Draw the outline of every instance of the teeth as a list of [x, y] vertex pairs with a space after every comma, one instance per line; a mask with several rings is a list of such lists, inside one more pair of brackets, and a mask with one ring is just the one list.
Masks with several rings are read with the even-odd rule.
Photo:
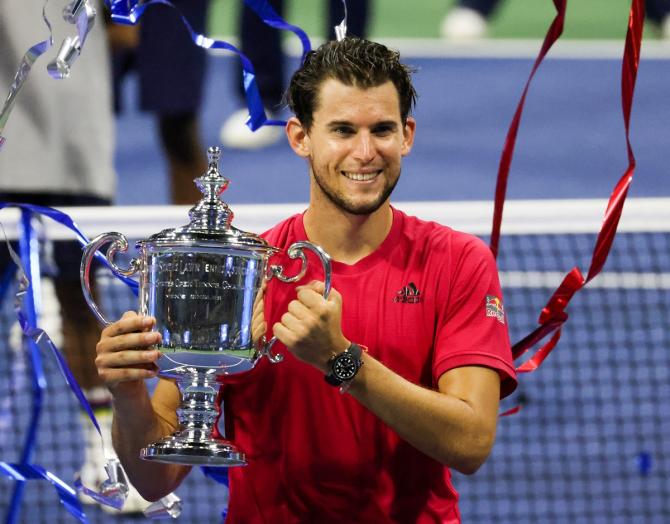
[[372, 173], [362, 173], [346, 172], [346, 171], [342, 173], [348, 178], [357, 181], [368, 181], [373, 179], [380, 173], [379, 171]]

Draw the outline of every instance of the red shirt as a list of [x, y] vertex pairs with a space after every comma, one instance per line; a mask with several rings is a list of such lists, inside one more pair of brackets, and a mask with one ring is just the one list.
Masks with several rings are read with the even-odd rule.
[[[285, 355], [284, 361], [274, 365], [263, 359], [253, 371], [227, 378], [222, 390], [227, 434], [247, 456], [248, 467], [230, 469], [230, 490], [227, 523], [361, 522], [370, 523], [458, 523], [460, 516], [448, 469], [399, 438], [395, 432], [350, 396], [327, 384], [321, 371], [299, 361], [279, 343], [274, 348]], [[516, 384], [495, 261], [486, 245], [477, 238], [431, 222], [425, 222], [393, 209], [393, 224], [388, 236], [375, 252], [353, 265], [333, 262], [332, 286], [343, 296], [342, 328], [345, 338], [367, 346], [370, 355], [411, 382], [434, 389], [440, 376], [451, 368], [467, 365], [483, 365], [497, 370], [502, 378], [501, 396], [511, 393]], [[295, 297], [295, 286], [272, 279], [266, 294], [266, 318], [271, 329]], [[307, 240], [301, 215], [295, 215], [264, 234], [269, 243], [284, 250], [295, 241]], [[301, 283], [324, 278], [319, 259], [308, 253], [309, 269]], [[287, 275], [297, 274], [299, 263], [277, 254], [270, 262], [283, 264]]]

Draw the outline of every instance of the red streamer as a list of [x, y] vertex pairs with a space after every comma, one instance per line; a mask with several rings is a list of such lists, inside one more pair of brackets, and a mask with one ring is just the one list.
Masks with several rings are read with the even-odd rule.
[[[609, 199], [604, 219], [593, 252], [590, 266], [586, 279], [577, 266], [570, 271], [544, 307], [538, 320], [539, 327], [513, 346], [512, 351], [514, 360], [518, 358], [551, 333], [554, 333], [551, 339], [534, 353], [532, 357], [516, 368], [519, 373], [531, 372], [538, 368], [556, 346], [560, 338], [562, 325], [567, 321], [568, 316], [565, 310], [573, 296], [601, 271], [608, 257], [617, 229], [629, 187], [632, 181], [636, 164], [630, 140], [630, 118], [639, 62], [645, 7], [645, 0], [632, 0], [629, 16], [628, 27], [622, 64], [622, 104], [628, 159], [628, 166], [624, 174], [616, 185]], [[494, 215], [491, 239], [491, 249], [496, 257], [498, 252], [501, 225], [507, 182], [519, 124], [529, 84], [546, 52], [561, 34], [565, 15], [566, 0], [553, 0], [558, 13], [550, 28], [527, 83], [508, 133], [501, 159], [496, 190]]]
[[518, 413], [521, 411], [522, 407], [521, 405], [518, 405], [500, 414], [499, 417], [500, 418], [513, 415]]
[[546, 35], [539, 53], [530, 74], [508, 131], [501, 158], [497, 178], [493, 223], [490, 244], [490, 248], [497, 259], [500, 236], [500, 231], [507, 188], [507, 184], [519, 126], [530, 84], [547, 53], [562, 34], [566, 10], [567, 0], [553, 0], [557, 13]]

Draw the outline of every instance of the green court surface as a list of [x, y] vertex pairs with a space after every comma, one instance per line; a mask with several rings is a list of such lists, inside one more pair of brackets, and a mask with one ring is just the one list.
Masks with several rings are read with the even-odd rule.
[[[438, 38], [440, 21], [454, 0], [374, 0], [370, 30], [372, 38]], [[567, 5], [566, 23], [563, 37], [567, 39], [621, 39], [625, 35], [630, 4], [630, 0], [570, 0]], [[556, 12], [552, 0], [502, 0], [491, 21], [490, 36], [494, 38], [543, 38]], [[288, 9], [286, 16], [288, 21], [303, 28], [310, 37], [323, 36], [325, 29], [324, 0], [287, 0]], [[235, 35], [236, 13], [243, 0], [213, 0], [210, 13], [210, 35]], [[645, 31], [645, 38], [657, 38], [656, 28], [650, 25]]]

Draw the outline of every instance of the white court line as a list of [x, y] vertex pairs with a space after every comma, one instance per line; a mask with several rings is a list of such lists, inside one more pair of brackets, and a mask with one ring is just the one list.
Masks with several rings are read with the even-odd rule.
[[[502, 235], [544, 234], [597, 233], [604, 217], [607, 201], [603, 199], [568, 199], [562, 200], [541, 199], [537, 200], [508, 200], [505, 206]], [[110, 206], [106, 207], [82, 207], [60, 208], [64, 212], [69, 214], [87, 236], [92, 237], [104, 232], [119, 231], [131, 239], [142, 239], [167, 228], [174, 228], [187, 223], [189, 206]], [[409, 214], [450, 226], [455, 229], [477, 235], [486, 235], [490, 234], [493, 209], [493, 201], [419, 201], [415, 202], [393, 202], [393, 205]], [[618, 232], [670, 232], [670, 198], [627, 198]], [[260, 234], [287, 217], [305, 210], [307, 203], [265, 204], [229, 204], [235, 215], [233, 225], [237, 228]], [[17, 238], [17, 227], [20, 215], [16, 209], [2, 209], [0, 213], [0, 219], [10, 240]], [[73, 234], [66, 228], [48, 219], [44, 219], [46, 234], [54, 240], [73, 239]]]
[[[378, 41], [401, 52], [403, 58], [503, 58], [512, 59], [516, 58], [535, 59], [542, 45], [542, 39], [484, 39], [463, 43], [455, 43], [436, 38], [379, 38]], [[586, 59], [622, 59], [625, 39], [612, 40], [569, 40], [559, 39], [547, 55], [547, 59]], [[641, 59], [670, 59], [670, 41], [660, 40], [642, 40]], [[298, 38], [288, 38], [283, 43], [285, 52], [290, 56], [299, 57], [302, 51]], [[209, 50], [213, 56], [234, 56], [231, 52], [221, 50]], [[236, 37], [217, 37], [236, 45], [240, 45]], [[315, 48], [322, 43], [322, 39], [312, 38], [312, 44]]]
[[[586, 285], [585, 289], [640, 290], [670, 290], [670, 273], [634, 272], [605, 272], [601, 273]], [[507, 289], [546, 289], [555, 290], [560, 284], [566, 273], [557, 271], [501, 271], [499, 274], [503, 291]], [[120, 280], [115, 277], [105, 268], [100, 268], [96, 274], [96, 278], [103, 284], [125, 286]]]
[[[604, 271], [586, 285], [586, 289], [630, 289], [653, 290], [670, 290], [670, 273], [634, 272], [610, 272]], [[566, 272], [550, 271], [500, 271], [500, 278], [503, 289], [514, 288], [539, 288], [556, 289], [565, 276]]]
[[[535, 59], [542, 47], [542, 40], [536, 39], [484, 39], [468, 43], [452, 43], [437, 39], [381, 39], [380, 42], [399, 50], [404, 57], [451, 58], [520, 58]], [[620, 40], [560, 40], [556, 42], [548, 54], [546, 59], [621, 59], [624, 51], [624, 38]], [[651, 40], [642, 42], [641, 59], [670, 59], [670, 42]]]

